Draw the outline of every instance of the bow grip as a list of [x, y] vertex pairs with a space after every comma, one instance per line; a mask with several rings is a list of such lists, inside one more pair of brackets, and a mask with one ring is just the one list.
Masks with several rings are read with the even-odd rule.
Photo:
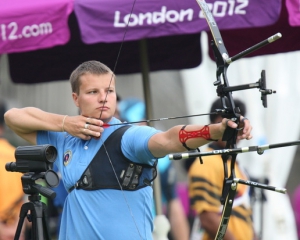
[[222, 141], [228, 141], [233, 138], [234, 134], [236, 130], [236, 129], [231, 128], [227, 126], [227, 127], [224, 132], [223, 134]]
[[[235, 136], [236, 138], [237, 130], [236, 128], [232, 128], [227, 125], [227, 126], [224, 132], [222, 137], [222, 141], [228, 141], [234, 138]], [[235, 113], [236, 116], [233, 118], [228, 118], [227, 122], [228, 121], [230, 120], [233, 121], [238, 125], [239, 125], [240, 121], [239, 122], [240, 116], [240, 114], [239, 113]], [[240, 112], [239, 108], [237, 107], [235, 110], [238, 112]], [[225, 116], [223, 115], [222, 115], [223, 117]], [[234, 119], [236, 120], [233, 120]]]

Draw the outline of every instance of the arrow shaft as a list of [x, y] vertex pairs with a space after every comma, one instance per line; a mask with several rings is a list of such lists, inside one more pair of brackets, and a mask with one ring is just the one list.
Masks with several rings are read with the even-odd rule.
[[189, 115], [173, 117], [160, 118], [154, 119], [145, 120], [130, 122], [125, 122], [114, 124], [104, 124], [103, 127], [107, 127], [119, 125], [137, 124], [140, 123], [146, 123], [158, 121], [169, 120], [176, 119], [187, 118], [201, 116], [210, 115], [221, 114], [217, 112], [213, 112], [211, 113], [199, 114]]

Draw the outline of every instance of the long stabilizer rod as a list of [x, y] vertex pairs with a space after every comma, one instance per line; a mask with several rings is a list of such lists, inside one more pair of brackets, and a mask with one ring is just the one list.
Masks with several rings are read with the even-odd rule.
[[223, 149], [210, 151], [204, 152], [191, 152], [179, 153], [169, 154], [168, 156], [170, 160], [177, 160], [186, 159], [194, 157], [198, 157], [214, 155], [239, 153], [243, 153], [257, 151], [258, 154], [263, 154], [265, 150], [276, 148], [291, 146], [300, 145], [300, 141], [299, 140], [297, 141], [287, 142], [283, 143], [271, 144], [267, 145], [255, 146], [244, 147], [231, 149]]

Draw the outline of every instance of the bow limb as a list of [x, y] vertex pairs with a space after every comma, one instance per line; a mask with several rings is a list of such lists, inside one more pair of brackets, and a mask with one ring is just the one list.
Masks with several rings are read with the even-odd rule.
[[[216, 73], [216, 81], [214, 84], [217, 88], [218, 95], [221, 99], [225, 112], [222, 116], [230, 119], [239, 125], [240, 116], [239, 111], [235, 106], [231, 91], [224, 91], [224, 87], [229, 87], [227, 76], [227, 69], [229, 65], [226, 61], [229, 57], [228, 53], [226, 49], [217, 24], [205, 1], [206, 0], [196, 0], [203, 12], [208, 24], [214, 40], [212, 41], [211, 45], [213, 49], [216, 61], [217, 68]], [[224, 205], [220, 224], [215, 239], [223, 239], [226, 232], [232, 210], [233, 203], [237, 188], [237, 183], [234, 182], [235, 176], [235, 172], [236, 152], [231, 154], [222, 154], [223, 165], [224, 169], [224, 177], [221, 203]], [[227, 127], [224, 133], [222, 141], [226, 141], [226, 148], [231, 149], [236, 148], [237, 130]], [[231, 159], [230, 169], [231, 167], [231, 173], [228, 177], [227, 160]]]

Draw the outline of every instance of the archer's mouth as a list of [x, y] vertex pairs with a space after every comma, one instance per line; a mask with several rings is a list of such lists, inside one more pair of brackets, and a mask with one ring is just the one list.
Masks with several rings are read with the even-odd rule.
[[105, 107], [100, 107], [96, 109], [103, 111], [106, 110], [109, 110], [109, 108], [104, 106]]

